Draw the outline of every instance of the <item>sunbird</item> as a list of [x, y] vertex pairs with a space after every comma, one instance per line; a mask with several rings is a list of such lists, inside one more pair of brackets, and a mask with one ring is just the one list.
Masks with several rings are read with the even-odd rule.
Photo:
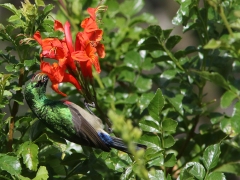
[[[103, 128], [103, 124], [100, 118], [93, 114], [91, 114], [79, 106], [69, 101], [58, 101], [49, 99], [45, 94], [48, 81], [49, 77], [45, 75], [36, 81], [33, 77], [33, 79], [26, 85], [24, 93], [26, 101], [28, 105], [37, 118], [45, 124], [47, 128], [48, 128], [61, 137], [80, 145], [87, 146], [100, 149], [104, 151], [109, 152], [113, 148], [124, 152], [129, 153], [127, 147], [124, 143], [122, 139], [115, 137], [109, 135]], [[146, 149], [146, 146], [141, 144], [136, 144], [136, 149]]]

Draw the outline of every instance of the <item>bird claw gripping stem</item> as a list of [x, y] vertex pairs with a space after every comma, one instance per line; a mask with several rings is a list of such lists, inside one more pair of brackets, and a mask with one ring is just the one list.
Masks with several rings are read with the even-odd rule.
[[96, 107], [94, 102], [92, 102], [90, 103], [85, 100], [84, 99], [84, 104], [88, 111], [93, 115], [95, 115], [90, 108], [90, 107], [95, 108]]

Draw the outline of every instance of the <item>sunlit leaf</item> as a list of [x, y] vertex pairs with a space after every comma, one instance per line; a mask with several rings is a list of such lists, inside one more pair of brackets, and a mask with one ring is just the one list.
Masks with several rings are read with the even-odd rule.
[[1, 163], [0, 168], [1, 170], [6, 171], [10, 174], [13, 175], [19, 175], [21, 172], [22, 168], [20, 163], [17, 157], [6, 155], [8, 154], [0, 154], [0, 165]]
[[164, 98], [160, 89], [158, 89], [155, 94], [155, 95], [151, 101], [148, 107], [149, 114], [150, 114], [153, 119], [158, 120], [159, 120], [161, 111], [162, 111], [162, 109], [164, 106]]
[[211, 145], [206, 148], [203, 154], [203, 160], [204, 166], [205, 166], [207, 170], [209, 170], [215, 167], [217, 164], [219, 160], [219, 156], [221, 152], [220, 149], [220, 145], [218, 144], [213, 144], [215, 145]]

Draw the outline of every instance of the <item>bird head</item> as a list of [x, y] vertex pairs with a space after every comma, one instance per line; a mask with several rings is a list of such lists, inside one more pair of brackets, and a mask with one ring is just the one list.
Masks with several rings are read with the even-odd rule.
[[[41, 88], [46, 89], [46, 88], [49, 78], [48, 76], [44, 74], [39, 74], [41, 75], [37, 74], [38, 75], [34, 76], [32, 80], [31, 79], [33, 88]], [[35, 80], [38, 79], [38, 81]]]
[[46, 88], [49, 78], [46, 74], [37, 74], [37, 76], [36, 74], [26, 86], [25, 89], [25, 98], [31, 100], [31, 98], [36, 97], [38, 97], [45, 96]]

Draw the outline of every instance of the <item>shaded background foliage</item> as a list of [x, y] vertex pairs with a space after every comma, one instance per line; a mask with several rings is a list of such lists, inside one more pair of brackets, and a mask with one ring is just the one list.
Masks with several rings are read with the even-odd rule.
[[[86, 14], [85, 9], [90, 6], [95, 7], [100, 2], [86, 0], [72, 1], [68, 0], [65, 8], [54, 9], [50, 4], [44, 7], [40, 1], [36, 1], [39, 9], [45, 8], [45, 11], [38, 11], [38, 19], [34, 25], [26, 18], [21, 21], [13, 16], [1, 26], [1, 39], [9, 43], [2, 48], [0, 54], [2, 71], [1, 76], [0, 100], [1, 106], [1, 125], [0, 170], [0, 177], [4, 179], [109, 179], [177, 179], [231, 179], [238, 176], [240, 171], [239, 158], [240, 106], [239, 101], [239, 28], [240, 6], [237, 0], [206, 0], [202, 1], [194, 0], [176, 0], [177, 8], [171, 16], [174, 32], [162, 18], [157, 19], [153, 16], [158, 10], [152, 10], [147, 13], [145, 8], [152, 6], [162, 6], [164, 1], [151, 1], [152, 3], [137, 0], [125, 1], [110, 0], [105, 2], [109, 10], [102, 15], [102, 22], [100, 26], [104, 31], [104, 42], [107, 56], [100, 62], [102, 70], [101, 76], [95, 76], [99, 104], [112, 120], [115, 134], [123, 138], [131, 149], [131, 141], [137, 141], [148, 146], [147, 152], [136, 152], [132, 150], [134, 157], [115, 150], [108, 153], [67, 142], [50, 131], [39, 121], [32, 114], [24, 104], [22, 92], [23, 86], [39, 68], [39, 48], [36, 43], [20, 43], [27, 36], [15, 36], [21, 32], [30, 37], [36, 29], [41, 29], [48, 36], [52, 36], [52, 17], [64, 22], [67, 20], [71, 22], [73, 33], [79, 30], [79, 24]], [[67, 99], [83, 106], [82, 99], [74, 89], [67, 83], [60, 88], [69, 95]], [[14, 121], [14, 135], [13, 142], [9, 142], [9, 131]], [[47, 96], [57, 99], [62, 98], [51, 90]], [[191, 38], [183, 42], [186, 32]], [[12, 23], [17, 30], [13, 30], [12, 26], [7, 26], [6, 23]], [[184, 31], [184, 35], [175, 30], [179, 28]], [[5, 6], [9, 10], [15, 11], [13, 7]], [[55, 1], [57, 8], [59, 1]], [[165, 1], [169, 4], [174, 1]], [[26, 27], [35, 27], [30, 30]], [[12, 149], [8, 144], [13, 144]], [[20, 7], [19, 3], [16, 8]]]

